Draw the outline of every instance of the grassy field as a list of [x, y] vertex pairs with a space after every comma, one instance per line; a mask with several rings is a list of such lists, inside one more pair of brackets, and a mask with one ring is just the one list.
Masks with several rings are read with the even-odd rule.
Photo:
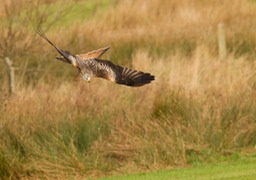
[[[29, 9], [27, 3], [20, 4], [20, 9], [8, 16], [1, 13], [0, 36], [5, 40], [0, 42], [0, 82], [0, 174], [2, 179], [57, 178], [61, 179], [110, 176], [117, 173], [123, 174], [170, 168], [193, 166], [228, 161], [246, 150], [255, 155], [256, 135], [256, 60], [256, 33], [256, 2], [252, 0], [237, 0], [232, 3], [228, 0], [181, 0], [153, 0], [149, 2], [132, 0], [86, 1], [61, 1], [53, 2], [45, 0], [39, 0], [38, 11], [34, 10], [32, 14], [33, 23], [20, 27], [19, 25]], [[31, 27], [36, 21], [43, 9], [49, 8], [50, 14], [42, 18], [42, 28], [47, 30], [47, 34], [59, 47], [75, 54], [107, 46], [112, 48], [102, 57], [119, 64], [154, 74], [157, 78], [152, 84], [139, 88], [131, 88], [119, 85], [100, 79], [94, 79], [88, 84], [80, 78], [76, 69], [66, 64], [54, 60], [56, 54], [55, 50], [38, 37]], [[2, 59], [7, 56], [14, 60], [16, 71], [16, 94], [8, 96], [8, 69]], [[217, 27], [221, 22], [225, 25], [227, 56], [221, 59], [218, 54]], [[176, 170], [187, 174], [199, 171], [202, 166], [186, 170]], [[215, 167], [218, 172], [218, 165], [205, 166], [205, 176], [212, 173], [211, 167]], [[231, 163], [229, 172], [241, 166]], [[32, 45], [24, 51], [24, 46], [33, 39]], [[255, 167], [248, 161], [248, 168]], [[175, 170], [163, 174], [175, 174]], [[15, 23], [8, 29], [8, 23]], [[249, 168], [248, 175], [253, 174]], [[57, 3], [62, 3], [61, 8]], [[58, 17], [54, 23], [54, 17]]]

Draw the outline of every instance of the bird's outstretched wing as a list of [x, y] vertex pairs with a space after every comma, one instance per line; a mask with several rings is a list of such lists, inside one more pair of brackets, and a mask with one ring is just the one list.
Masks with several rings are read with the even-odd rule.
[[120, 66], [115, 64], [110, 61], [106, 60], [95, 59], [96, 63], [96, 70], [93, 70], [94, 75], [97, 77], [105, 78], [106, 79], [116, 83], [135, 87], [142, 86], [149, 83], [155, 79], [155, 77], [149, 73], [147, 73], [135, 70], [125, 67]]
[[60, 55], [62, 55], [63, 58], [61, 59], [57, 59], [67, 63], [71, 63], [69, 59], [69, 56], [72, 54], [67, 51], [65, 51], [57, 47], [54, 43], [50, 41], [44, 32], [39, 26], [37, 29], [37, 33], [43, 38], [50, 44], [58, 51]]
[[[92, 51], [82, 54], [78, 54], [77, 56], [79, 56], [81, 60], [85, 60], [92, 59], [100, 58], [109, 48], [110, 50], [110, 47], [106, 47], [102, 48]], [[66, 60], [62, 57], [57, 57], [55, 58], [62, 61]]]
[[103, 47], [105, 48], [101, 48], [84, 54], [79, 54], [78, 56], [83, 60], [93, 59], [100, 58], [106, 51], [110, 49], [110, 47]]

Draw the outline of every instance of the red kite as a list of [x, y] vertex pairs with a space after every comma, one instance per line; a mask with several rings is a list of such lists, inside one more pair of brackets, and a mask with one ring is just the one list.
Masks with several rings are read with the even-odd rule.
[[142, 86], [149, 83], [155, 79], [155, 77], [149, 73], [146, 73], [117, 65], [108, 60], [104, 60], [98, 59], [110, 48], [108, 47], [103, 48], [90, 52], [84, 54], [74, 55], [67, 51], [65, 51], [59, 48], [51, 42], [41, 28], [37, 28], [37, 33], [42, 37], [56, 49], [61, 56], [62, 57], [56, 57], [56, 59], [67, 63], [71, 64], [79, 70], [81, 77], [85, 80], [90, 82], [91, 78], [98, 77], [106, 79], [119, 84], [135, 87]]

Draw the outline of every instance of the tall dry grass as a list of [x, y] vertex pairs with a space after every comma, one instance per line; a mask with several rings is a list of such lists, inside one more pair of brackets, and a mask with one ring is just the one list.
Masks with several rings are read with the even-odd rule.
[[[224, 23], [226, 27], [226, 35], [228, 47], [228, 51], [240, 55], [246, 55], [250, 54], [255, 55], [255, 35], [254, 31], [255, 27], [255, 3], [251, 1], [244, 1], [240, 0], [231, 2], [227, 0], [207, 1], [196, 0], [190, 1], [186, 0], [178, 1], [154, 0], [149, 3], [145, 1], [126, 0], [119, 2], [118, 6], [114, 8], [100, 17], [100, 21], [97, 19], [89, 23], [86, 23], [80, 27], [78, 31], [80, 36], [80, 47], [86, 48], [89, 36], [93, 39], [93, 44], [104, 44], [108, 43], [119, 50], [121, 44], [128, 44], [124, 47], [128, 50], [130, 48], [135, 49], [135, 46], [141, 46], [156, 52], [160, 51], [161, 55], [179, 52], [186, 55], [191, 55], [191, 52], [195, 50], [196, 45], [205, 45], [210, 49], [212, 54], [217, 54], [217, 45], [216, 30], [218, 23]], [[113, 54], [112, 57], [120, 58], [122, 57]], [[124, 58], [130, 58], [126, 53]]]
[[[101, 79], [93, 79], [91, 83], [86, 83], [79, 78], [75, 70], [69, 70], [70, 66], [56, 62], [48, 63], [54, 55], [47, 46], [40, 46], [40, 50], [47, 52], [43, 57], [47, 63], [40, 62], [41, 71], [36, 71], [37, 75], [26, 73], [28, 83], [24, 86], [20, 85], [16, 95], [6, 98], [1, 90], [0, 122], [0, 178], [81, 178], [87, 176], [96, 177], [109, 174], [187, 165], [199, 162], [210, 162], [225, 158], [225, 155], [248, 148], [254, 150], [256, 131], [256, 95], [255, 64], [253, 52], [255, 36], [252, 30], [254, 26], [255, 4], [249, 1], [235, 1], [231, 5], [229, 1], [153, 1], [120, 1], [116, 6], [102, 14], [98, 12], [93, 20], [67, 28], [65, 32], [49, 32], [48, 36], [60, 45], [62, 34], [68, 39], [62, 44], [63, 48], [76, 53], [111, 44], [112, 50], [105, 57], [143, 71], [150, 72], [156, 76], [156, 80], [151, 84], [140, 88], [123, 87]], [[219, 22], [225, 22], [228, 48], [228, 55], [224, 60], [217, 57], [216, 27]]]
[[67, 175], [80, 176], [97, 171], [96, 176], [100, 172], [106, 173], [121, 167], [120, 171], [126, 172], [141, 168], [157, 168], [169, 166], [184, 165], [196, 161], [209, 161], [211, 156], [228, 152], [234, 152], [245, 147], [253, 147], [255, 143], [256, 126], [255, 121], [256, 114], [255, 87], [255, 63], [232, 57], [228, 57], [225, 61], [208, 56], [207, 49], [200, 49], [189, 59], [179, 56], [170, 56], [165, 59], [155, 59], [146, 51], [140, 50], [133, 55], [133, 65], [139, 69], [146, 69], [156, 75], [156, 81], [149, 85], [138, 89], [124, 87], [99, 79], [93, 80], [90, 84], [82, 81], [72, 82], [65, 82], [60, 85], [41, 84], [34, 88], [25, 88], [21, 90], [14, 96], [6, 100], [1, 110], [1, 128], [2, 154], [11, 173], [15, 172], [20, 178], [27, 175], [63, 177]]

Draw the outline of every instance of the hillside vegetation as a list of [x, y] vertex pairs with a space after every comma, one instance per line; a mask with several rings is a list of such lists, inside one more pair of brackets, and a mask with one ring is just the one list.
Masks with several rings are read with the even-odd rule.
[[[8, 96], [8, 83], [7, 69], [1, 56], [0, 70], [0, 174], [0, 178], [71, 178], [94, 177], [172, 167], [179, 167], [201, 163], [208, 163], [232, 159], [236, 154], [255, 153], [256, 138], [256, 32], [256, 2], [252, 0], [238, 0], [234, 1], [224, 0], [162, 0], [140, 1], [133, 0], [83, 1], [74, 1], [62, 6], [57, 3], [42, 0], [39, 7], [43, 8], [50, 7], [57, 10], [63, 8], [62, 15], [53, 25], [48, 26], [55, 14], [53, 10], [41, 28], [47, 29], [47, 34], [58, 46], [75, 54], [110, 45], [111, 49], [102, 58], [109, 59], [116, 63], [154, 74], [157, 80], [141, 88], [133, 88], [117, 85], [102, 79], [93, 79], [89, 84], [80, 78], [76, 69], [64, 63], [53, 60], [57, 53], [50, 45], [36, 36], [33, 26], [20, 27], [18, 20], [12, 30], [26, 32], [27, 39], [35, 37], [34, 43], [25, 53], [19, 49], [25, 41], [17, 41], [12, 47], [12, 57], [15, 61], [16, 71], [16, 94]], [[227, 57], [218, 58], [217, 25], [222, 22], [225, 26], [227, 50]], [[10, 17], [0, 14], [2, 19], [1, 28], [7, 27], [8, 18], [16, 18], [15, 13]], [[91, 9], [90, 13], [82, 14], [87, 8]], [[26, 7], [19, 12], [26, 12]]]

